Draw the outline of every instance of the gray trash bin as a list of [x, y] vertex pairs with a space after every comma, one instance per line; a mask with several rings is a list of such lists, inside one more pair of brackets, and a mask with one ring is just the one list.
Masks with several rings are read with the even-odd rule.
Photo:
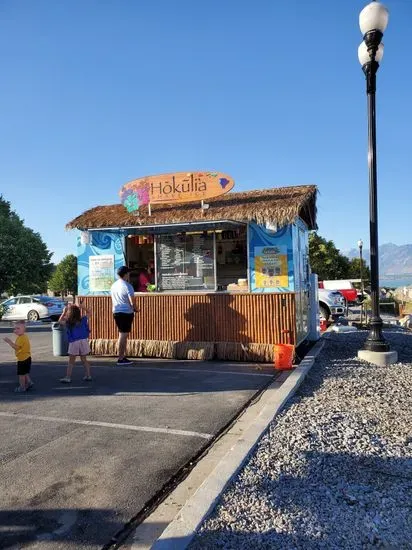
[[52, 326], [53, 353], [54, 356], [68, 356], [68, 343], [66, 327], [62, 325], [55, 321]]

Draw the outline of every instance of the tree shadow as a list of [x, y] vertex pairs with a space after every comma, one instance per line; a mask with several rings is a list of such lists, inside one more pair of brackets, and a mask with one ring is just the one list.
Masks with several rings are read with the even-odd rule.
[[75, 508], [28, 509], [4, 509], [0, 511], [0, 548], [4, 550], [16, 550], [32, 544], [39, 548], [43, 547], [52, 548], [56, 543], [56, 548], [71, 548], [75, 549], [88, 548], [102, 548], [122, 526], [115, 509], [86, 508], [81, 509]]
[[[226, 530], [222, 530], [218, 532], [212, 531], [206, 531], [196, 537], [192, 540], [188, 537], [172, 537], [159, 540], [152, 546], [152, 550], [169, 550], [185, 548], [192, 550], [198, 549], [213, 550], [223, 549], [226, 550], [236, 550], [243, 549], [247, 550], [255, 548], [261, 550], [296, 550], [299, 548], [305, 549], [310, 548], [310, 537], [301, 537], [298, 539], [294, 536], [283, 533], [278, 533], [273, 529], [266, 530], [265, 533], [256, 533], [237, 530], [231, 528]], [[275, 536], [276, 543], [272, 542]]]
[[175, 344], [174, 354], [179, 358], [201, 359], [209, 361], [215, 359], [237, 361], [260, 361], [258, 357], [252, 355], [248, 349], [250, 339], [247, 333], [247, 318], [231, 306], [234, 297], [219, 295], [220, 300], [215, 300], [213, 296], [206, 296], [203, 300], [192, 305], [184, 315], [186, 321], [188, 325], [187, 331], [183, 339]]
[[[326, 419], [322, 425], [323, 438], [318, 440], [316, 423], [297, 434], [300, 452], [293, 451], [293, 468], [284, 460], [278, 461], [275, 453], [257, 454], [252, 456], [220, 499], [219, 503], [190, 546], [191, 550], [203, 548], [221, 548], [230, 549], [245, 548], [313, 550], [332, 548], [359, 550], [366, 548], [410, 549], [411, 535], [412, 458], [405, 447], [399, 456], [392, 456], [385, 439], [375, 427], [379, 419], [369, 418], [365, 410], [365, 417], [359, 418], [359, 430], [369, 441], [367, 447], [373, 449], [365, 453], [354, 443], [345, 443], [346, 450], [324, 451], [325, 440], [336, 438], [333, 423], [329, 429]], [[326, 336], [326, 344], [322, 352], [322, 366], [308, 373], [309, 385], [305, 382], [285, 407], [285, 411], [294, 407], [304, 397], [312, 397], [324, 383], [345, 382], [362, 365], [361, 377], [368, 377], [368, 368], [375, 375], [377, 366], [361, 363], [353, 353], [355, 343], [361, 348], [368, 331], [354, 333], [338, 334], [332, 333]], [[393, 350], [397, 349], [401, 361], [412, 362], [412, 337], [405, 344], [405, 331], [395, 329], [384, 332]], [[389, 375], [374, 383], [380, 385], [383, 392], [390, 380]], [[272, 442], [276, 436], [276, 423], [267, 435]], [[350, 424], [356, 437], [357, 429], [356, 418]], [[371, 427], [364, 435], [365, 419]], [[408, 437], [397, 432], [399, 438], [404, 437], [407, 447]], [[237, 506], [235, 511], [232, 505], [234, 500]], [[339, 407], [334, 414], [339, 414]]]
[[222, 295], [220, 301], [214, 301], [213, 296], [207, 297], [206, 302], [199, 302], [191, 306], [185, 314], [185, 319], [191, 324], [184, 341], [188, 342], [194, 342], [205, 341], [205, 334], [207, 342], [234, 342], [247, 343], [251, 341], [245, 332], [247, 328], [247, 321], [246, 317], [231, 307], [234, 300], [232, 296], [226, 295], [223, 303]]
[[[300, 476], [289, 475], [287, 464], [281, 465], [282, 472], [274, 469], [273, 477], [257, 477], [255, 487], [242, 482], [243, 498], [239, 505], [238, 514], [242, 528], [237, 530], [228, 498], [224, 498], [212, 514], [213, 520], [224, 507], [224, 517], [233, 518], [223, 527], [209, 527], [222, 521], [209, 521], [196, 536], [189, 548], [193, 550], [204, 548], [221, 548], [230, 549], [245, 548], [313, 550], [336, 548], [348, 550], [360, 550], [366, 548], [410, 549], [410, 521], [408, 530], [408, 519], [410, 515], [410, 498], [412, 474], [412, 458], [384, 458], [376, 456], [357, 456], [353, 454], [309, 451], [300, 457], [305, 472]], [[259, 501], [259, 513], [248, 511], [248, 502]]]

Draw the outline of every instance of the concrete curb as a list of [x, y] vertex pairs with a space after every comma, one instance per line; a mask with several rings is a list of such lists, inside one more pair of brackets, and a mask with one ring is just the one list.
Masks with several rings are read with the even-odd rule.
[[[154, 550], [186, 550], [198, 529], [214, 508], [221, 494], [233, 478], [242, 467], [275, 416], [279, 413], [286, 403], [295, 393], [310, 370], [323, 347], [325, 339], [321, 338], [304, 358], [300, 364], [288, 377], [280, 387], [276, 381], [269, 386], [262, 396], [260, 402], [263, 402], [260, 411], [248, 426], [243, 435], [239, 436], [232, 446], [220, 460], [208, 476], [193, 495], [186, 502], [174, 518], [151, 547]], [[131, 550], [145, 548], [135, 539], [135, 543], [131, 545]], [[231, 430], [236, 433], [236, 423]]]

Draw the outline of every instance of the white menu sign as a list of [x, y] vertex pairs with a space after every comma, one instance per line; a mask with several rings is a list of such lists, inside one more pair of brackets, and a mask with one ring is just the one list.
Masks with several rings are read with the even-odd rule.
[[91, 292], [98, 292], [109, 291], [115, 279], [114, 272], [114, 255], [98, 255], [98, 256], [89, 256], [89, 288]]

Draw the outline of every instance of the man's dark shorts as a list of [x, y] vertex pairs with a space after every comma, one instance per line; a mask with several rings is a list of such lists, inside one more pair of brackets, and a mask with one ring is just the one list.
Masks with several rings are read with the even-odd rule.
[[26, 375], [30, 373], [32, 360], [31, 357], [30, 357], [25, 360], [21, 361], [17, 361], [17, 374], [18, 376], [22, 376]]
[[132, 325], [134, 319], [134, 315], [132, 312], [131, 314], [125, 313], [114, 313], [114, 319], [120, 333], [130, 333]]

